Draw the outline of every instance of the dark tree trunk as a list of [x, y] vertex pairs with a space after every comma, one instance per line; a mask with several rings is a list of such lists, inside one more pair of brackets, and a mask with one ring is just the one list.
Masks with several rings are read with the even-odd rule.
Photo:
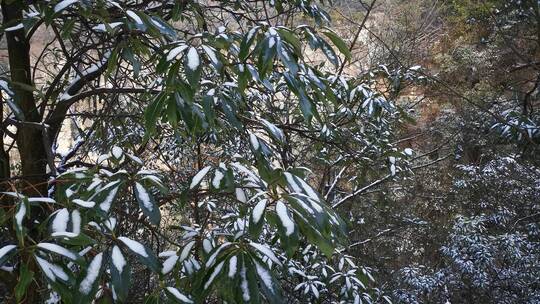
[[[33, 87], [33, 82], [31, 77], [30, 54], [30, 45], [23, 29], [5, 32], [8, 50], [11, 84], [14, 94], [14, 102], [21, 108], [25, 120], [17, 123], [16, 142], [21, 161], [21, 177], [18, 181], [17, 190], [29, 196], [47, 196], [47, 177], [46, 173], [47, 159], [43, 138], [42, 129], [40, 125], [41, 119], [33, 93], [24, 87]], [[1, 1], [4, 26], [14, 26], [22, 20], [22, 12], [25, 1]], [[30, 218], [26, 219], [25, 226], [29, 229], [28, 234], [36, 240], [40, 239], [35, 220], [42, 222], [45, 212], [37, 208], [33, 208]], [[4, 149], [2, 141], [2, 149], [0, 149], [0, 173], [5, 185], [10, 175], [9, 168], [9, 158]], [[25, 303], [39, 303], [39, 293], [40, 287], [38, 282], [34, 280], [27, 289], [26, 298], [21, 301]], [[21, 258], [28, 266], [31, 271], [38, 272], [30, 251], [21, 251]], [[6, 278], [0, 278], [11, 289], [18, 279], [14, 276], [12, 279]], [[7, 300], [15, 302], [14, 298]], [[5, 204], [13, 204], [12, 201]]]
[[[16, 141], [21, 160], [22, 171], [21, 190], [26, 194], [30, 196], [46, 196], [47, 192], [47, 186], [46, 171], [47, 159], [44, 147], [43, 140], [42, 130], [34, 125], [30, 125], [23, 122], [17, 126], [17, 136]], [[33, 82], [31, 78], [30, 63], [30, 44], [26, 38], [23, 28], [15, 31], [9, 31], [5, 33], [7, 40], [9, 63], [9, 67], [13, 90], [15, 94], [14, 101], [22, 110], [26, 122], [41, 122], [41, 118], [32, 92], [20, 86], [17, 86], [18, 83], [28, 86], [33, 86]], [[23, 1], [4, 1], [2, 4], [2, 10], [4, 25], [14, 26], [22, 20]]]

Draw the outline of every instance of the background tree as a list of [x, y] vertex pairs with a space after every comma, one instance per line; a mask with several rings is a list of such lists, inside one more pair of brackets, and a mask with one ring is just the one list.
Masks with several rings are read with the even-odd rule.
[[[369, 269], [360, 267], [346, 250], [347, 225], [333, 209], [355, 195], [358, 185], [337, 191], [335, 171], [365, 167], [369, 156], [394, 175], [395, 165], [385, 163], [388, 155], [400, 154], [387, 140], [402, 113], [374, 88], [375, 79], [368, 73], [353, 78], [342, 72], [351, 59], [350, 46], [331, 30], [329, 15], [313, 1], [106, 1], [84, 2], [65, 0], [52, 2], [2, 1], [4, 29], [11, 64], [1, 83], [3, 98], [3, 164], [13, 164], [12, 155], [20, 155], [22, 171], [4, 169], [2, 179], [2, 245], [0, 253], [5, 301], [62, 301], [66, 302], [117, 301], [121, 302], [164, 301], [188, 303], [225, 299], [230, 302], [265, 302], [347, 301], [352, 302], [385, 300], [383, 294], [372, 286]], [[35, 58], [30, 54], [33, 41], [43, 29], [54, 33]], [[67, 122], [77, 130], [72, 147], [65, 151], [58, 145]], [[327, 168], [327, 173], [320, 175], [318, 167]]]

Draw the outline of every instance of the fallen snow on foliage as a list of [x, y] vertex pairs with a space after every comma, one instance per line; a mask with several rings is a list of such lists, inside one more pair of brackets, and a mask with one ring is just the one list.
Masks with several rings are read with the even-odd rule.
[[269, 290], [273, 290], [274, 288], [273, 284], [272, 277], [268, 270], [266, 269], [261, 265], [258, 262], [254, 261], [256, 268], [257, 273], [262, 282], [264, 283]]
[[172, 271], [177, 262], [179, 257], [175, 254], [166, 259], [163, 263], [162, 272], [164, 275]]
[[18, 24], [14, 26], [10, 27], [4, 29], [5, 32], [14, 31], [24, 28], [24, 25], [21, 23]]
[[111, 152], [113, 156], [117, 159], [120, 159], [122, 157], [123, 153], [122, 149], [120, 147], [116, 146], [113, 147]]
[[91, 262], [87, 269], [87, 272], [86, 276], [80, 284], [79, 291], [84, 294], [89, 294], [92, 289], [92, 287], [98, 276], [101, 268], [103, 253], [98, 253]]
[[115, 187], [117, 188], [112, 189], [104, 200], [99, 206], [99, 208], [105, 212], [108, 212], [111, 206], [112, 202], [116, 195], [116, 194], [119, 189], [119, 187]]
[[173, 60], [173, 59], [177, 58], [177, 56], [188, 48], [188, 46], [184, 44], [181, 45], [176, 47], [170, 50], [167, 55], [166, 60], [169, 61]]
[[288, 215], [286, 206], [280, 201], [278, 201], [276, 205], [276, 212], [279, 218], [285, 229], [285, 232], [286, 236], [290, 236], [294, 233], [295, 227], [294, 223]]
[[35, 258], [44, 273], [50, 280], [55, 281], [57, 277], [64, 281], [66, 281], [70, 278], [68, 276], [60, 266], [51, 263], [44, 259], [37, 256], [35, 256]]
[[54, 199], [46, 197], [31, 197], [27, 199], [29, 200], [27, 201], [31, 202], [35, 202], [52, 203], [56, 203], [56, 201]]
[[197, 51], [196, 48], [192, 47], [191, 47], [188, 52], [187, 55], [187, 65], [189, 69], [194, 71], [195, 70], [199, 67], [200, 63], [200, 59]]
[[69, 212], [66, 208], [62, 208], [64, 209], [59, 210], [56, 215], [52, 223], [52, 232], [63, 232], [67, 231], [67, 229], [69, 218]]
[[270, 248], [262, 244], [251, 242], [250, 241], [249, 245], [256, 249], [264, 255], [268, 257], [271, 261], [279, 265], [282, 265], [278, 258], [275, 255]]
[[63, 10], [69, 6], [79, 1], [80, 0], [64, 0], [55, 5], [54, 10], [55, 13], [57, 13]]
[[175, 297], [179, 300], [186, 303], [193, 303], [193, 301], [183, 294], [177, 289], [173, 287], [166, 287], [167, 290]]
[[26, 214], [26, 208], [25, 204], [20, 204], [19, 210], [16, 212], [15, 217], [16, 223], [18, 228], [21, 229], [22, 229], [22, 223], [23, 219]]
[[255, 224], [259, 222], [261, 218], [266, 207], [267, 200], [265, 199], [263, 199], [257, 203], [254, 208], [252, 214], [253, 221]]
[[242, 296], [243, 300], [247, 302], [251, 299], [250, 296], [246, 274], [246, 267], [243, 263], [240, 274], [241, 276], [241, 284], [240, 286], [242, 290]]
[[127, 10], [126, 13], [132, 20], [136, 23], [141, 25], [144, 24], [142, 20], [136, 13], [131, 10]]
[[235, 276], [237, 269], [237, 258], [238, 257], [234, 256], [229, 260], [229, 269], [228, 276], [229, 278], [233, 278]]
[[96, 31], [105, 32], [107, 31], [107, 25], [112, 29], [114, 29], [119, 26], [123, 24], [122, 22], [112, 22], [114, 23], [103, 24], [99, 24], [93, 27], [92, 29]]
[[122, 236], [117, 238], [124, 243], [127, 247], [135, 253], [143, 257], [148, 257], [148, 255], [144, 247], [141, 243], [138, 242]]
[[192, 189], [196, 187], [201, 181], [211, 168], [211, 166], [207, 166], [201, 170], [194, 176], [190, 185], [190, 189]]
[[138, 194], [139, 198], [142, 202], [146, 210], [152, 211], [154, 207], [151, 200], [148, 192], [147, 191], [140, 183], [136, 182], [135, 184], [136, 190]]
[[112, 250], [112, 260], [113, 264], [120, 274], [121, 272], [122, 274], [123, 269], [126, 264], [126, 261], [119, 247], [115, 245]]
[[7, 253], [16, 248], [16, 245], [7, 245], [1, 248], [0, 249], [0, 259], [2, 259]]
[[204, 285], [204, 289], [207, 289], [211, 284], [216, 277], [220, 272], [224, 265], [224, 262], [221, 262], [221, 263], [217, 265], [211, 275], [208, 279], [206, 283]]
[[56, 244], [42, 242], [44, 243], [38, 243], [37, 246], [38, 248], [52, 252], [53, 252], [66, 257], [72, 260], [77, 260], [77, 255], [71, 251], [63, 247]]
[[82, 207], [87, 208], [93, 208], [95, 206], [95, 202], [91, 201], [87, 201], [80, 199], [73, 199], [72, 202]]

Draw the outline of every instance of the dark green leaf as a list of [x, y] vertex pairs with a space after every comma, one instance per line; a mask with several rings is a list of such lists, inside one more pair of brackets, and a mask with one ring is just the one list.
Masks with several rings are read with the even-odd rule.
[[329, 30], [323, 32], [333, 43], [338, 49], [346, 58], [346, 60], [350, 61], [351, 59], [351, 53], [346, 43], [335, 33]]
[[26, 291], [32, 280], [34, 276], [34, 272], [28, 269], [28, 265], [24, 264], [21, 264], [20, 269], [20, 273], [19, 275], [17, 284], [15, 288], [15, 294], [17, 301], [17, 303], [21, 302], [24, 297], [25, 297]]
[[134, 194], [138, 202], [140, 207], [145, 215], [149, 218], [150, 222], [155, 225], [159, 225], [161, 218], [159, 207], [156, 203], [154, 198], [151, 192], [147, 189], [139, 182], [135, 182], [135, 184], [133, 187]]

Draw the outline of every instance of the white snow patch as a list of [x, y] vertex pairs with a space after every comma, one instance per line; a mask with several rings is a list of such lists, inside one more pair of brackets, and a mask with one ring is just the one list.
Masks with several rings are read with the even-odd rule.
[[294, 223], [288, 215], [286, 206], [280, 201], [278, 201], [276, 205], [276, 212], [278, 216], [286, 231], [285, 232], [286, 236], [290, 236], [294, 233], [295, 227]]
[[181, 262], [187, 258], [192, 248], [195, 244], [195, 241], [192, 241], [186, 245], [183, 249], [180, 255], [180, 262]]
[[59, 210], [56, 215], [52, 223], [52, 232], [63, 232], [67, 231], [67, 229], [69, 218], [69, 212], [66, 208], [62, 208], [64, 209]]
[[122, 157], [123, 153], [122, 149], [120, 147], [116, 146], [114, 146], [111, 151], [113, 156], [117, 159], [120, 159]]
[[64, 0], [55, 5], [54, 10], [55, 13], [57, 13], [63, 10], [69, 6], [79, 1], [80, 0]]
[[126, 13], [129, 17], [135, 21], [135, 23], [140, 24], [144, 24], [142, 20], [136, 13], [131, 10], [127, 10]]
[[246, 203], [248, 200], [246, 195], [243, 189], [241, 188], [236, 188], [235, 191], [236, 199], [241, 202], [244, 203]]
[[18, 24], [14, 26], [10, 27], [4, 29], [5, 32], [14, 31], [24, 28], [24, 25], [21, 23]]
[[72, 222], [72, 230], [74, 234], [79, 235], [81, 230], [81, 224], [82, 220], [80, 214], [81, 213], [77, 210], [73, 210], [71, 214]]
[[95, 206], [95, 202], [91, 201], [87, 201], [80, 199], [73, 199], [72, 202], [82, 207], [87, 208], [93, 208]]
[[84, 294], [89, 294], [92, 289], [92, 287], [98, 276], [101, 268], [103, 253], [98, 253], [91, 262], [87, 269], [87, 273], [86, 276], [80, 284], [79, 291]]
[[40, 266], [44, 273], [50, 280], [55, 281], [56, 281], [56, 277], [57, 277], [64, 281], [67, 281], [69, 277], [68, 276], [60, 266], [51, 263], [46, 260], [41, 258], [37, 256], [35, 256], [36, 260]]
[[177, 58], [178, 55], [183, 52], [188, 48], [188, 46], [184, 44], [181, 45], [176, 47], [170, 50], [167, 55], [166, 60], [169, 61], [173, 60], [173, 59]]
[[1, 248], [0, 249], [0, 259], [2, 258], [9, 252], [17, 247], [16, 245], [7, 245]]
[[215, 189], [216, 187], [216, 189], [220, 187], [221, 180], [223, 179], [224, 175], [220, 170], [216, 170], [215, 173], [215, 175], [212, 181], [212, 184]]
[[228, 276], [229, 278], [233, 278], [235, 276], [237, 269], [237, 258], [238, 257], [234, 256], [229, 260], [229, 269]]
[[136, 190], [138, 194], [139, 199], [141, 200], [145, 208], [151, 212], [152, 211], [154, 207], [152, 203], [148, 192], [147, 191], [140, 183], [136, 182], [135, 185]]
[[261, 265], [258, 262], [254, 261], [258, 275], [262, 282], [266, 285], [268, 289], [273, 290], [274, 288], [271, 275], [267, 269], [266, 269]]
[[122, 274], [123, 269], [127, 263], [119, 247], [115, 245], [112, 250], [112, 260], [113, 264], [120, 274], [121, 272]]
[[172, 250], [167, 250], [169, 251], [165, 251], [158, 254], [158, 257], [162, 258], [169, 257], [173, 255], [176, 255], [176, 251]]
[[211, 275], [207, 281], [204, 285], [204, 289], [207, 289], [211, 284], [215, 278], [220, 272], [224, 265], [224, 262], [221, 262], [221, 263], [217, 265]]
[[177, 262], [179, 257], [175, 254], [166, 259], [163, 263], [162, 272], [164, 275], [168, 273], [173, 269]]
[[193, 301], [183, 294], [177, 289], [173, 287], [166, 287], [167, 290], [175, 297], [179, 300], [186, 303], [193, 303]]
[[37, 246], [38, 248], [52, 252], [53, 252], [68, 258], [72, 260], [77, 260], [77, 255], [71, 251], [63, 247], [56, 244], [51, 243], [47, 243], [43, 242], [45, 243], [38, 243]]
[[203, 49], [206, 53], [213, 64], [218, 64], [219, 62], [219, 61], [216, 54], [215, 50], [208, 46], [204, 45], [202, 47]]
[[117, 188], [112, 189], [104, 200], [99, 206], [99, 208], [105, 212], [107, 212], [109, 211], [113, 200], [116, 195], [117, 191], [118, 191], [119, 187], [115, 187]]
[[265, 199], [263, 199], [257, 203], [254, 208], [252, 212], [252, 215], [253, 221], [255, 224], [259, 222], [261, 218], [266, 207], [267, 200]]
[[18, 211], [16, 212], [15, 217], [16, 223], [18, 228], [21, 229], [22, 229], [22, 223], [23, 219], [26, 214], [26, 207], [24, 203], [21, 203]]
[[123, 24], [122, 22], [112, 22], [114, 23], [103, 24], [99, 24], [93, 27], [92, 29], [96, 31], [105, 32], [107, 31], [107, 25], [112, 29], [114, 29], [119, 26]]
[[271, 261], [279, 265], [282, 265], [278, 258], [275, 255], [272, 251], [271, 249], [264, 245], [258, 243], [250, 242], [249, 245], [256, 249], [264, 255], [268, 257]]
[[194, 176], [190, 185], [190, 189], [192, 189], [196, 187], [201, 181], [211, 168], [211, 166], [207, 166], [201, 170]]
[[127, 247], [135, 253], [143, 257], [148, 257], [148, 255], [143, 245], [140, 243], [136, 241], [130, 239], [122, 236], [117, 238], [124, 243]]
[[231, 245], [233, 243], [227, 242], [225, 242], [210, 256], [206, 263], [206, 268], [207, 268], [211, 267], [214, 263], [219, 253], [224, 249]]
[[211, 244], [210, 240], [206, 239], [204, 239], [203, 242], [203, 248], [206, 253], [209, 253], [213, 248], [212, 244]]
[[54, 199], [45, 197], [31, 197], [27, 199], [29, 200], [27, 201], [31, 202], [35, 202], [52, 203], [56, 203], [56, 201]]
[[78, 236], [78, 234], [71, 232], [64, 231], [62, 232], [55, 232], [51, 234], [52, 237], [57, 238], [61, 237], [66, 238], [73, 238]]
[[240, 274], [241, 276], [241, 284], [242, 294], [243, 300], [247, 302], [250, 301], [250, 295], [247, 278], [246, 275], [246, 267], [243, 263]]
[[200, 64], [200, 60], [199, 55], [196, 49], [197, 48], [191, 47], [188, 52], [187, 55], [187, 65], [189, 69], [193, 71], [197, 69], [198, 68]]
[[285, 141], [285, 137], [283, 131], [279, 128], [265, 119], [261, 119], [262, 123], [267, 127], [274, 137], [281, 142], [283, 142]]

